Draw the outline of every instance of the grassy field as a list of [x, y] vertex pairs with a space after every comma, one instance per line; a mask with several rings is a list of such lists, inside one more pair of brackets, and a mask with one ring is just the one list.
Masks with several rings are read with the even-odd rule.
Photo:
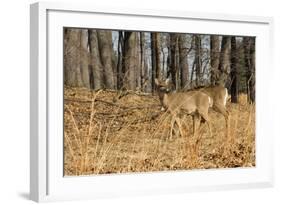
[[171, 117], [168, 113], [160, 111], [160, 105], [158, 97], [142, 93], [128, 93], [120, 98], [120, 94], [115, 91], [102, 91], [95, 92], [87, 89], [65, 88], [64, 117], [64, 175], [83, 175], [132, 172], [144, 172], [178, 170], [219, 168], [250, 167], [255, 166], [255, 106], [248, 104], [246, 95], [239, 95], [239, 104], [227, 103], [227, 108], [230, 114], [230, 128], [226, 137], [225, 121], [222, 115], [211, 110], [209, 111], [212, 131], [212, 137], [208, 133], [207, 125], [203, 124], [197, 134], [193, 137], [192, 130], [192, 116], [181, 116], [184, 136], [180, 136], [176, 126], [171, 134]]

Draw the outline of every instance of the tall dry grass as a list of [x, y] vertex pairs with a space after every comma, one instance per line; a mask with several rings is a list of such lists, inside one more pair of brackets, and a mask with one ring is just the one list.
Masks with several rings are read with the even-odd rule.
[[207, 125], [202, 125], [196, 135], [192, 135], [192, 121], [190, 116], [184, 116], [180, 117], [182, 137], [177, 126], [172, 127], [169, 113], [161, 112], [157, 96], [128, 94], [116, 102], [112, 99], [118, 94], [113, 91], [104, 91], [94, 92], [89, 90], [66, 88], [65, 93], [64, 126], [64, 175], [83, 175], [112, 173], [139, 172], [217, 168], [248, 167], [255, 166], [255, 105], [247, 103], [246, 95], [239, 96], [239, 104], [227, 104], [230, 115], [228, 138], [225, 134], [225, 124], [223, 116], [210, 110], [212, 137], [208, 132]]

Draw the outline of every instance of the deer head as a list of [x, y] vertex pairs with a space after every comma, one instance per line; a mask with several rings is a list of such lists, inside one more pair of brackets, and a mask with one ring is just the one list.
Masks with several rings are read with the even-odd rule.
[[165, 81], [158, 80], [156, 77], [155, 81], [156, 89], [158, 93], [160, 102], [162, 106], [161, 110], [163, 111], [164, 110], [167, 108], [163, 103], [164, 95], [170, 93], [172, 91], [172, 87], [173, 87], [171, 83], [170, 79], [166, 79]]

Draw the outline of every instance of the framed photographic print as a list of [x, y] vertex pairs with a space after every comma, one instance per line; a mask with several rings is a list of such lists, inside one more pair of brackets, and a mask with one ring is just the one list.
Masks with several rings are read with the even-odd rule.
[[270, 106], [268, 90], [271, 89], [269, 69], [272, 69], [272, 19], [268, 17], [260, 17], [197, 13], [180, 11], [162, 11], [114, 8], [98, 8], [94, 5], [81, 5], [58, 3], [37, 3], [31, 5], [31, 34], [30, 38], [31, 50], [31, 147], [30, 198], [35, 201], [63, 200], [165, 193], [259, 187], [268, 187], [273, 185], [272, 125], [267, 119], [271, 111], [262, 108]]

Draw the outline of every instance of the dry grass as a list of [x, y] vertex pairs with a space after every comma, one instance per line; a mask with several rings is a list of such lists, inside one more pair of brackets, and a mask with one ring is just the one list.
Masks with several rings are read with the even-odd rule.
[[172, 138], [170, 138], [171, 128], [171, 116], [167, 113], [161, 112], [158, 97], [149, 95], [139, 95], [131, 93], [116, 101], [117, 92], [111, 91], [104, 91], [94, 92], [86, 89], [70, 88], [65, 88], [64, 123], [64, 175], [83, 175], [112, 173], [139, 172], [219, 168], [242, 167], [250, 167], [255, 166], [255, 106], [247, 104], [247, 99], [244, 94], [239, 97], [240, 104], [228, 103], [227, 107], [230, 113], [230, 127], [227, 139], [225, 135], [225, 124], [223, 116], [213, 111], [209, 111], [213, 136], [209, 135], [207, 127], [204, 123], [197, 135], [192, 136], [192, 121], [190, 116], [181, 117], [183, 137], [179, 135], [177, 126], [172, 131]]

